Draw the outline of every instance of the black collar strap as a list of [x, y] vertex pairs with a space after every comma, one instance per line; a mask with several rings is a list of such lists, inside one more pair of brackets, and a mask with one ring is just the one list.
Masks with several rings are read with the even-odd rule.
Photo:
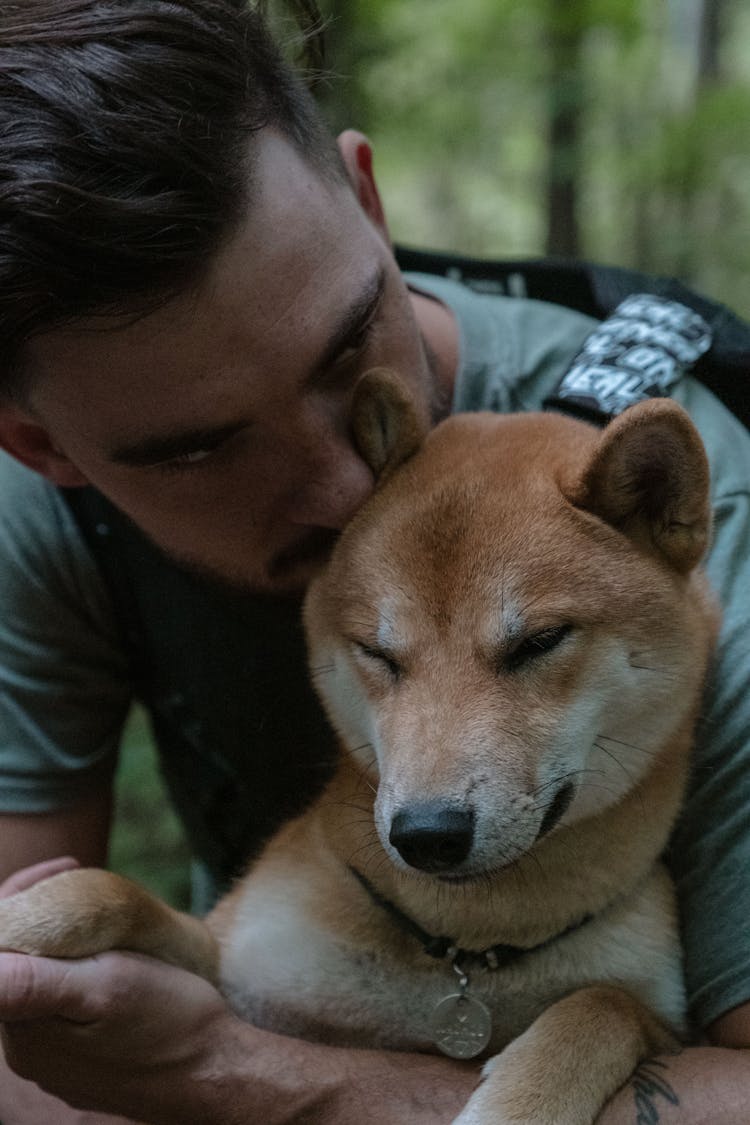
[[438, 959], [447, 958], [461, 970], [473, 967], [479, 967], [492, 971], [510, 966], [527, 954], [540, 951], [570, 933], [580, 928], [593, 919], [594, 915], [589, 914], [543, 942], [533, 947], [522, 947], [505, 944], [498, 944], [482, 951], [467, 950], [457, 947], [451, 937], [431, 935], [375, 889], [366, 877], [354, 867], [348, 868], [376, 905], [384, 909], [402, 930], [416, 938], [429, 956]]

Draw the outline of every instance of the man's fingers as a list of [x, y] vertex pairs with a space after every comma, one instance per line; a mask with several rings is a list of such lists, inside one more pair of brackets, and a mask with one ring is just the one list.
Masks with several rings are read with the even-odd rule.
[[12, 953], [0, 953], [0, 1023], [59, 1016], [74, 1022], [85, 1023], [97, 1019], [101, 1014], [95, 998], [100, 992], [102, 965], [93, 959], [64, 961]]
[[64, 856], [41, 862], [32, 866], [21, 869], [13, 874], [0, 885], [0, 898], [8, 897], [13, 894], [26, 889], [36, 883], [59, 873], [79, 866], [78, 861], [68, 856]]
[[213, 1014], [226, 1009], [225, 1002], [211, 984], [187, 971], [140, 954], [110, 950], [94, 956], [77, 959], [57, 959], [10, 952], [0, 954], [0, 1023], [58, 1017], [78, 1024], [125, 1019], [131, 1021], [146, 1015], [161, 1020], [166, 1011], [185, 1010], [192, 1012], [197, 1005], [204, 1013], [210, 1009]]

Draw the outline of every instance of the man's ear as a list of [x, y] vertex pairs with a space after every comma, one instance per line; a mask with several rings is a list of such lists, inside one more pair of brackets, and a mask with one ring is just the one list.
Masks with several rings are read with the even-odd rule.
[[572, 502], [617, 528], [649, 551], [662, 555], [679, 573], [687, 573], [700, 562], [708, 547], [711, 525], [708, 460], [698, 432], [682, 407], [669, 399], [655, 399], [629, 408], [606, 427], [594, 452], [579, 479], [565, 490]]
[[57, 485], [64, 487], [78, 487], [88, 484], [87, 480], [55, 445], [46, 429], [30, 414], [21, 408], [6, 402], [0, 402], [0, 447], [28, 467], [39, 473]]
[[363, 210], [380, 232], [386, 241], [391, 242], [384, 211], [374, 176], [372, 148], [366, 136], [355, 130], [347, 130], [339, 135], [337, 143], [345, 166], [356, 195]]
[[376, 480], [381, 482], [418, 449], [427, 433], [429, 424], [426, 414], [420, 414], [415, 401], [402, 381], [392, 372], [384, 368], [375, 368], [362, 376], [355, 389], [352, 410], [352, 431], [355, 443], [364, 461], [371, 469]]

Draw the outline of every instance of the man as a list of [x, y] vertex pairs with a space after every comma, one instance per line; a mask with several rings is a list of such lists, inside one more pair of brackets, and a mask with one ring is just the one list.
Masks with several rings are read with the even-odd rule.
[[[281, 63], [259, 20], [237, 0], [27, 0], [0, 13], [1, 192], [0, 199], [0, 443], [10, 456], [2, 461], [0, 625], [1, 654], [0, 845], [6, 894], [54, 868], [30, 866], [63, 855], [88, 864], [106, 863], [114, 753], [124, 713], [135, 691], [152, 709], [172, 792], [202, 865], [219, 884], [280, 820], [312, 794], [331, 758], [327, 735], [304, 684], [296, 617], [299, 594], [338, 533], [374, 484], [349, 437], [352, 388], [363, 371], [381, 363], [397, 369], [438, 418], [452, 409], [539, 407], [595, 326], [589, 319], [547, 305], [475, 296], [454, 283], [402, 278], [392, 256], [366, 138], [348, 131], [334, 151], [307, 97]], [[115, 954], [70, 964], [0, 954], [0, 1008], [8, 1060], [25, 1081], [6, 1073], [0, 1091], [0, 1119], [12, 1123], [105, 1121], [107, 1112], [155, 1123], [228, 1122], [449, 1122], [469, 1095], [477, 1072], [443, 1060], [331, 1049], [266, 1034], [236, 1020], [206, 982], [144, 958]], [[748, 732], [747, 647], [741, 627], [750, 458], [749, 437], [700, 386], [685, 378], [676, 391], [702, 428], [716, 470], [717, 540], [711, 567], [729, 612], [706, 744], [679, 847], [692, 998], [709, 1043], [655, 1063], [606, 1107], [601, 1125], [650, 1120], [740, 1123], [750, 1096], [750, 955], [745, 930], [750, 823], [738, 793]], [[50, 1096], [93, 1111], [82, 1118]]]

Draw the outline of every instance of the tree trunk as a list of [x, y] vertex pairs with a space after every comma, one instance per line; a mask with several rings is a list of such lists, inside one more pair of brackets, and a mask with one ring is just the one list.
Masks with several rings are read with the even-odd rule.
[[582, 160], [581, 141], [581, 116], [584, 81], [581, 70], [585, 20], [581, 15], [581, 0], [553, 0], [548, 9], [547, 27], [549, 68], [548, 92], [547, 228], [546, 247], [547, 254], [578, 258], [581, 252], [578, 213], [578, 199]]
[[726, 7], [726, 0], [701, 0], [698, 48], [698, 88], [717, 84], [720, 78], [720, 52]]

